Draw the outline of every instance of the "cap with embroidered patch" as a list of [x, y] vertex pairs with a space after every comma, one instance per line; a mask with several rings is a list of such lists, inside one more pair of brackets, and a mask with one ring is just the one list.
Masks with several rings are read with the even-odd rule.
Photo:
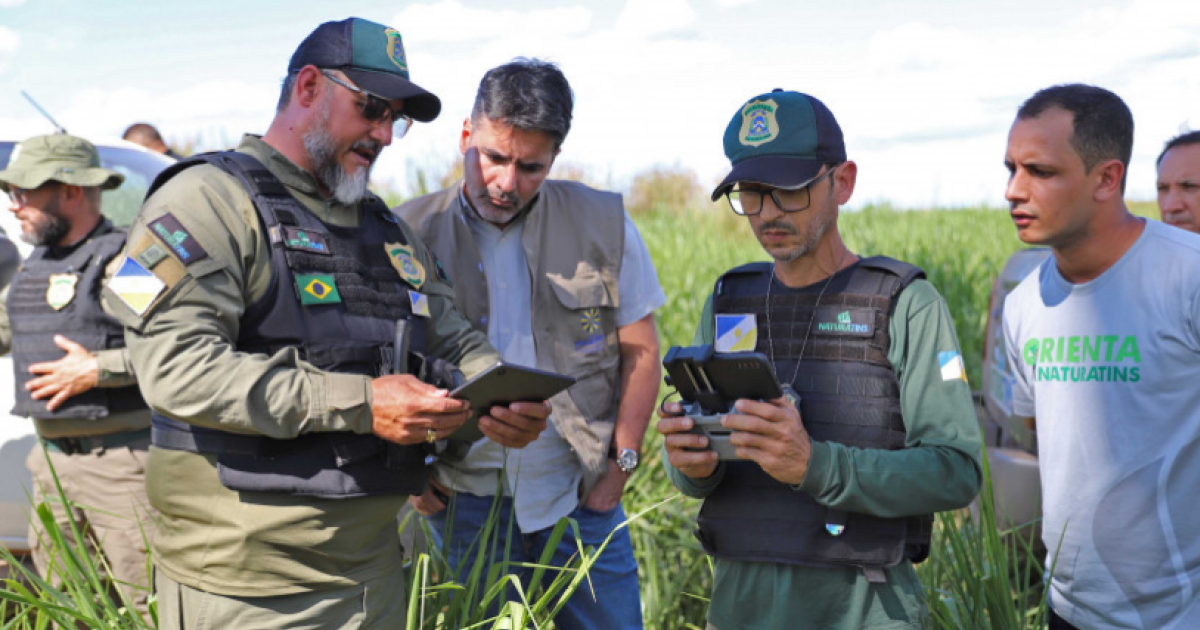
[[725, 153], [732, 163], [732, 170], [714, 190], [711, 199], [715, 201], [739, 182], [749, 182], [777, 188], [794, 189], [804, 186], [816, 176], [824, 164], [845, 162], [847, 158], [842, 132], [832, 112], [819, 100], [807, 94], [777, 89], [750, 99], [737, 110], [726, 129], [723, 140]]
[[6, 168], [0, 172], [0, 189], [7, 192], [10, 186], [32, 190], [52, 180], [75, 186], [88, 187], [100, 187], [106, 191], [119, 187], [125, 179], [121, 173], [102, 167], [98, 151], [92, 143], [82, 138], [63, 134], [33, 136], [17, 144], [13, 151]]
[[289, 74], [297, 72], [305, 66], [312, 65], [318, 68], [339, 70], [363, 90], [386, 100], [404, 99], [404, 113], [418, 121], [429, 122], [437, 118], [441, 108], [440, 98], [411, 82], [400, 33], [395, 29], [367, 20], [352, 17], [341, 21], [323, 23], [307, 36], [291, 57], [288, 68]]

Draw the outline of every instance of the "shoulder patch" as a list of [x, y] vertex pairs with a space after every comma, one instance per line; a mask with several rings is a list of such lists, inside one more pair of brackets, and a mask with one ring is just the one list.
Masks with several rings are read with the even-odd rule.
[[125, 256], [116, 272], [108, 281], [107, 288], [115, 295], [139, 317], [143, 316], [167, 288], [167, 284], [161, 280], [136, 260]]
[[170, 212], [149, 223], [149, 230], [165, 244], [184, 265], [190, 265], [207, 257], [207, 253], [199, 243]]
[[424, 268], [416, 258], [414, 248], [398, 243], [385, 243], [384, 247], [390, 261], [403, 280], [419, 290], [426, 280], [426, 273]]
[[757, 320], [755, 314], [715, 314], [715, 351], [721, 353], [728, 353], [748, 351], [753, 351], [757, 344]]

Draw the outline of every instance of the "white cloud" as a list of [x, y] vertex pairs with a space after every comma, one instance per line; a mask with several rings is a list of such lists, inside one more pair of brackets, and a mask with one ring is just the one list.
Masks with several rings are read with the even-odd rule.
[[263, 133], [271, 119], [278, 94], [273, 86], [232, 81], [213, 80], [201, 82], [178, 91], [157, 91], [128, 88], [82, 90], [63, 110], [55, 112], [55, 118], [71, 132], [87, 137], [118, 137], [130, 123], [147, 120], [159, 128], [169, 142], [197, 143], [199, 149], [217, 149], [236, 144], [243, 132]]
[[[1064, 10], [1048, 18], [1041, 9], [1001, 24], [912, 11], [879, 11], [853, 32], [841, 32], [815, 16], [805, 36], [750, 45], [728, 35], [759, 26], [750, 11], [725, 10], [743, 0], [631, 0], [603, 9], [584, 0], [560, 0], [561, 5], [535, 9], [462, 0], [425, 0], [420, 4], [406, 4], [387, 22], [403, 32], [415, 81], [443, 98], [443, 115], [432, 124], [421, 125], [382, 154], [375, 171], [376, 180], [404, 186], [410, 161], [438, 170], [456, 158], [458, 134], [483, 72], [516, 56], [540, 57], [560, 64], [577, 95], [574, 124], [560, 160], [584, 165], [619, 189], [638, 171], [653, 165], [683, 163], [709, 183], [729, 170], [721, 150], [720, 133], [743, 98], [778, 87], [808, 91], [826, 101], [843, 126], [850, 154], [862, 167], [853, 206], [886, 199], [900, 206], [1003, 204], [1005, 136], [1018, 104], [1036, 90], [1058, 82], [1079, 81], [1103, 85], [1124, 97], [1134, 112], [1138, 132], [1129, 184], [1132, 198], [1153, 198], [1153, 160], [1162, 145], [1186, 121], [1200, 127], [1200, 40], [1193, 35], [1200, 26], [1200, 11], [1183, 10], [1172, 0], [1141, 0], [1110, 9]], [[77, 90], [60, 96], [53, 113], [72, 132], [112, 137], [137, 118], [150, 120], [172, 140], [199, 140], [203, 149], [235, 144], [243, 131], [263, 132], [274, 113], [278, 67], [266, 75], [237, 74], [239, 81], [208, 81], [168, 93], [148, 82], [142, 88]], [[45, 122], [31, 116], [0, 120], [0, 132], [24, 136], [47, 131]], [[14, 30], [0, 27], [0, 67], [20, 40]], [[24, 46], [41, 45], [61, 29], [21, 30]], [[194, 68], [198, 81], [229, 74]], [[779, 21], [802, 10], [780, 3]], [[112, 68], [110, 76], [136, 76], [124, 66]], [[3, 108], [21, 116], [27, 111], [14, 105]], [[906, 23], [889, 15], [912, 15]]]
[[746, 5], [756, 1], [757, 0], [716, 0], [716, 6], [724, 8], [731, 8]]
[[616, 31], [629, 36], [654, 36], [686, 29], [696, 21], [696, 15], [686, 0], [628, 0], [617, 19]]
[[407, 51], [407, 43], [478, 42], [521, 34], [539, 36], [545, 33], [572, 34], [585, 33], [591, 25], [591, 11], [581, 6], [575, 6], [527, 11], [520, 11], [512, 9], [496, 10], [468, 8], [456, 0], [444, 0], [433, 4], [413, 4], [399, 13], [390, 21], [404, 36]]
[[848, 149], [865, 165], [858, 201], [889, 199], [902, 205], [993, 203], [1002, 206], [1004, 170], [1000, 167], [1007, 131], [1019, 104], [1038, 89], [1059, 83], [1080, 82], [1100, 85], [1121, 95], [1133, 111], [1137, 128], [1128, 196], [1139, 199], [1153, 198], [1153, 160], [1162, 144], [1187, 119], [1200, 120], [1200, 83], [1189, 78], [1200, 75], [1200, 49], [1193, 36], [1200, 23], [1200, 12], [1180, 10], [1179, 3], [1157, 0], [1136, 2], [1117, 10], [1105, 8], [1085, 12], [1065, 24], [1046, 24], [1013, 32], [984, 27], [970, 29], [939, 27], [915, 21], [874, 33], [863, 58], [843, 60], [833, 71], [845, 77], [834, 86], [837, 104], [829, 103], [846, 132]]
[[[609, 174], [620, 187], [634, 172], [656, 163], [676, 163], [683, 156], [702, 156], [712, 162], [720, 161], [719, 135], [697, 133], [697, 128], [721, 129], [729, 115], [721, 101], [712, 98], [712, 61], [726, 58], [730, 53], [725, 44], [668, 32], [694, 23], [696, 15], [685, 2], [665, 1], [662, 6], [672, 18], [665, 27], [651, 24], [664, 18], [647, 0], [630, 0], [613, 23], [576, 32], [545, 28], [532, 37], [527, 26], [496, 29], [496, 36], [463, 46], [416, 45], [406, 48], [416, 81], [442, 98], [443, 112], [437, 121], [416, 127], [410, 136], [384, 152], [376, 168], [377, 180], [394, 179], [400, 187], [405, 180], [404, 161], [437, 165], [453, 161], [458, 154], [458, 136], [463, 119], [468, 116], [480, 78], [489, 69], [518, 56], [537, 57], [558, 63], [572, 85], [576, 100], [573, 125], [560, 160], [590, 167], [595, 172]], [[407, 35], [408, 30], [398, 16], [394, 25]], [[689, 163], [703, 173], [711, 168]], [[700, 117], [705, 128], [690, 122]], [[453, 5], [448, 1], [435, 6]]]
[[0, 26], [0, 72], [4, 71], [13, 54], [21, 46], [21, 37], [16, 31]]
[[23, 4], [26, 0], [0, 0], [0, 8], [12, 8]]

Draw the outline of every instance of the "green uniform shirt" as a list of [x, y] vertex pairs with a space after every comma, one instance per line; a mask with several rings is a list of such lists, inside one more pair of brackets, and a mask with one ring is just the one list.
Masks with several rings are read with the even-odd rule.
[[[140, 317], [109, 288], [104, 297], [128, 329], [126, 335], [131, 360], [151, 408], [194, 425], [288, 439], [307, 432], [342, 431], [370, 433], [372, 423], [369, 377], [324, 372], [303, 360], [293, 347], [271, 355], [239, 353], [235, 347], [241, 315], [264, 295], [271, 277], [270, 249], [250, 197], [237, 180], [214, 166], [200, 165], [182, 171], [147, 201], [130, 231], [127, 252], [135, 257], [153, 242], [172, 257], [176, 255], [149, 231], [148, 224], [170, 213], [206, 255], [191, 251], [191, 264], [183, 266], [176, 257], [151, 268], [168, 287]], [[220, 485], [214, 456], [152, 448], [146, 473], [148, 497], [162, 517], [153, 543], [156, 566], [174, 580], [197, 589], [229, 596], [273, 596], [353, 585], [399, 569], [401, 560], [396, 516], [406, 497], [394, 496], [325, 500], [272, 493], [237, 493]], [[429, 272], [421, 290], [429, 297], [428, 352], [458, 364], [469, 376], [499, 359], [487, 340], [453, 310], [453, 289], [436, 276], [433, 259], [412, 231], [402, 225], [416, 258]], [[259, 159], [305, 207], [330, 224], [358, 226], [362, 209], [320, 197], [315, 178], [261, 140], [247, 135], [238, 149]]]
[[[938, 353], [960, 351], [951, 316], [943, 299], [928, 281], [917, 280], [901, 293], [890, 321], [891, 346], [887, 355], [900, 380], [902, 412], [907, 432], [905, 450], [857, 449], [835, 443], [814, 441], [807, 476], [795, 490], [809, 493], [825, 506], [886, 517], [906, 516], [959, 508], [970, 502], [981, 487], [980, 436], [968, 385], [962, 377], [944, 380]], [[910, 562], [904, 561], [888, 570], [886, 584], [870, 584], [859, 568], [830, 569], [761, 562], [746, 562], [715, 559], [714, 589], [707, 620], [721, 630], [860, 629], [895, 630], [926, 627], [925, 595]], [[672, 482], [689, 497], [704, 498], [722, 481], [724, 467], [705, 480], [690, 479], [666, 463]], [[708, 297], [694, 343], [714, 343], [713, 296]]]

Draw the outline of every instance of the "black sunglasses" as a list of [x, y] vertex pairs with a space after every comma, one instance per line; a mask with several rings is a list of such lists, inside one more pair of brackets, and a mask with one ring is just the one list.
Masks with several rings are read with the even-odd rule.
[[376, 124], [387, 121], [393, 125], [393, 137], [403, 138], [412, 125], [412, 119], [406, 115], [394, 111], [388, 103], [383, 99], [367, 92], [340, 79], [326, 70], [321, 70], [322, 75], [334, 83], [358, 95], [364, 96], [365, 100], [357, 101], [362, 116], [369, 122]]

